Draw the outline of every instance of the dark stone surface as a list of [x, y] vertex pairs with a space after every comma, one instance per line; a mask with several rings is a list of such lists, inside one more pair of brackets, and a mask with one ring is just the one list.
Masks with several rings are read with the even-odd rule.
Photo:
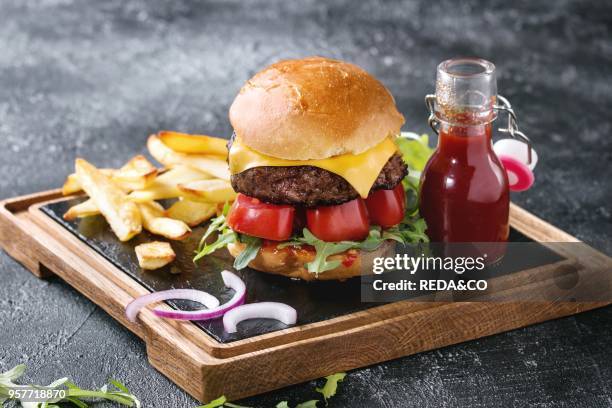
[[[231, 133], [226, 112], [237, 90], [252, 73], [280, 58], [320, 54], [354, 61], [380, 78], [391, 90], [407, 120], [406, 129], [427, 131], [423, 94], [432, 91], [435, 63], [454, 55], [478, 55], [494, 61], [499, 69], [499, 90], [515, 104], [523, 130], [534, 139], [541, 158], [533, 190], [512, 197], [517, 203], [612, 255], [611, 222], [612, 102], [612, 6], [603, 2], [537, 2], [479, 1], [465, 2], [299, 1], [139, 1], [3, 0], [0, 4], [0, 192], [2, 198], [59, 186], [72, 167], [74, 156], [82, 156], [100, 165], [117, 166], [134, 154], [143, 152], [146, 135], [163, 128], [223, 135]], [[355, 371], [348, 376], [332, 406], [541, 406], [603, 407], [612, 405], [611, 307]], [[109, 375], [121, 379], [150, 407], [191, 407], [196, 402], [148, 365], [143, 343], [60, 280], [37, 280], [4, 253], [0, 253], [0, 371], [23, 361], [31, 367], [27, 379], [43, 383], [67, 375], [83, 386], [100, 386]], [[294, 403], [315, 397], [314, 381], [250, 399], [244, 404], [268, 407], [285, 398]]]

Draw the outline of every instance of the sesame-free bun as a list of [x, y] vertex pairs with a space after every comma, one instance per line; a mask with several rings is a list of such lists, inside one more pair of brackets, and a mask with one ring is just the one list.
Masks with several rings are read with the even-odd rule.
[[292, 160], [322, 159], [343, 154], [359, 154], [373, 147], [389, 136], [397, 135], [405, 119], [397, 110], [392, 96], [382, 83], [362, 69], [350, 63], [321, 57], [311, 57], [303, 59], [280, 61], [259, 72], [244, 85], [230, 108], [229, 116], [236, 135], [243, 144], [261, 153], [274, 157]]
[[[315, 274], [308, 271], [305, 264], [312, 261], [315, 255], [312, 251], [288, 248], [278, 249], [261, 249], [248, 266], [253, 269], [263, 272], [285, 276], [306, 281], [321, 280], [344, 280], [364, 274], [372, 274], [371, 268], [363, 267], [365, 265], [373, 265], [373, 258], [390, 256], [395, 246], [395, 241], [384, 241], [375, 251], [368, 251], [352, 250], [328, 257], [328, 261], [340, 260], [341, 264], [334, 269]], [[233, 257], [237, 257], [246, 247], [243, 243], [236, 242], [228, 244], [228, 250]]]

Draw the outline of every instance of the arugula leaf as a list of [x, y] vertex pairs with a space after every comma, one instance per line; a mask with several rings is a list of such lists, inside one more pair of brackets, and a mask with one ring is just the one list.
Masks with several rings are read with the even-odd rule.
[[262, 245], [262, 239], [246, 235], [240, 235], [241, 242], [247, 244], [245, 248], [235, 259], [233, 267], [238, 270], [242, 269], [248, 265], [257, 255]]
[[402, 158], [409, 168], [408, 176], [402, 182], [406, 192], [407, 202], [407, 213], [414, 216], [418, 214], [418, 198], [421, 173], [424, 169], [427, 162], [435, 150], [429, 147], [429, 138], [426, 133], [420, 136], [412, 132], [402, 132], [400, 137], [395, 140], [399, 150], [402, 154]]
[[72, 397], [68, 397], [64, 400], [73, 404], [79, 408], [88, 408], [89, 406], [89, 405], [82, 401], [76, 398]]
[[222, 396], [204, 405], [201, 405], [195, 408], [215, 408], [219, 407], [238, 408], [251, 408], [249, 407], [243, 406], [227, 402], [227, 398], [224, 396]]
[[9, 383], [17, 379], [22, 376], [25, 373], [26, 369], [26, 365], [22, 364], [19, 364], [10, 370], [4, 373], [0, 373], [0, 384], [5, 383]]
[[211, 254], [217, 250], [225, 247], [229, 244], [237, 241], [237, 234], [229, 229], [219, 234], [216, 241], [210, 244], [205, 244], [203, 248], [199, 251], [193, 259], [194, 262], [196, 262], [205, 256]]
[[[231, 230], [227, 224], [227, 217], [230, 207], [228, 202], [226, 202], [220, 215], [212, 219], [212, 220], [200, 241], [196, 254], [193, 259], [193, 262], [196, 262], [205, 256], [211, 254], [217, 250], [225, 247], [229, 244], [237, 241], [238, 235], [232, 230]], [[216, 241], [210, 244], [206, 243], [207, 239], [215, 232], [218, 233]]]
[[124, 385], [118, 381], [113, 379], [109, 379], [109, 383], [113, 385], [118, 389], [126, 393], [130, 393], [130, 392], [125, 385]]
[[243, 406], [235, 404], [228, 402], [227, 401], [224, 405], [224, 407], [233, 408], [250, 408], [252, 407]]
[[227, 228], [227, 221], [226, 217], [229, 212], [230, 207], [228, 202], [225, 202], [224, 206], [220, 215], [213, 218], [207, 229], [205, 233], [202, 237], [198, 246], [198, 251], [202, 249], [206, 242], [207, 238], [215, 232], [221, 232]]
[[397, 226], [383, 231], [379, 226], [371, 226], [368, 237], [363, 241], [343, 241], [335, 243], [322, 241], [315, 236], [305, 227], [301, 237], [295, 237], [291, 240], [278, 245], [279, 249], [289, 246], [299, 247], [303, 245], [309, 245], [314, 247], [316, 254], [314, 260], [306, 264], [308, 271], [317, 274], [336, 268], [341, 264], [341, 260], [328, 260], [328, 257], [353, 249], [369, 252], [376, 250], [385, 240], [393, 240], [402, 244], [415, 244], [430, 241], [425, 233], [426, 225], [423, 219], [414, 217], [407, 217]]
[[306, 228], [304, 228], [301, 237], [295, 237], [290, 241], [278, 245], [279, 248], [283, 248], [289, 246], [299, 247], [303, 245], [310, 245], [314, 247], [316, 254], [314, 260], [306, 264], [306, 266], [309, 272], [317, 274], [337, 267], [341, 264], [340, 260], [327, 261], [327, 258], [332, 255], [338, 254], [346, 251], [350, 249], [358, 247], [361, 243], [349, 241], [336, 242], [338, 243], [322, 241], [315, 236]]
[[327, 400], [335, 395], [337, 391], [338, 383], [344, 380], [346, 373], [337, 373], [326, 377], [326, 382], [322, 388], [316, 388], [316, 391], [322, 394], [327, 406]]
[[115, 386], [119, 391], [108, 391], [106, 386], [99, 390], [85, 390], [78, 387], [66, 378], [58, 379], [47, 386], [29, 385], [28, 386], [16, 384], [12, 381], [22, 376], [25, 371], [25, 365], [20, 365], [0, 375], [0, 402], [8, 401], [8, 389], [14, 389], [26, 387], [40, 389], [60, 389], [61, 386], [66, 387], [66, 398], [51, 398], [42, 402], [35, 403], [23, 401], [19, 401], [22, 407], [29, 407], [33, 408], [44, 407], [48, 408], [59, 407], [57, 403], [67, 402], [71, 403], [79, 408], [87, 408], [88, 406], [82, 399], [103, 400], [113, 401], [125, 406], [140, 408], [140, 402], [124, 385], [115, 380], [111, 380], [111, 384]]
[[225, 396], [222, 396], [204, 405], [202, 405], [195, 408], [211, 408], [222, 407], [224, 403], [225, 404], [227, 400]]
[[354, 242], [342, 242], [334, 243], [322, 241], [317, 238], [306, 228], [303, 229], [303, 237], [305, 242], [315, 247], [316, 255], [314, 260], [306, 264], [308, 271], [315, 274], [336, 268], [341, 264], [340, 260], [327, 261], [327, 258], [332, 255], [338, 254], [346, 251], [354, 247]]
[[[239, 241], [247, 244], [245, 250], [235, 259], [234, 268], [240, 270], [247, 266], [257, 255], [262, 243], [262, 239], [234, 232], [227, 224], [227, 217], [230, 207], [228, 203], [226, 202], [220, 215], [212, 219], [211, 223], [202, 237], [193, 260], [195, 262], [219, 249], [225, 248], [229, 244]], [[210, 244], [205, 241], [214, 233], [217, 233], [217, 239]]]
[[433, 152], [433, 149], [429, 147], [429, 138], [427, 134], [419, 136], [415, 133], [411, 132], [402, 132], [400, 137], [395, 140], [399, 150], [402, 154], [403, 159], [410, 169], [420, 172], [424, 170], [426, 164]]

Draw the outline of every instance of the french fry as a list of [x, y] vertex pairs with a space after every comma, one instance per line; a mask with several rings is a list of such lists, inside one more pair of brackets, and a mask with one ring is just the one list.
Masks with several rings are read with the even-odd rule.
[[203, 135], [194, 135], [171, 131], [162, 131], [158, 134], [161, 141], [168, 147], [176, 152], [190, 154], [218, 155], [224, 160], [228, 153], [227, 146], [227, 140], [220, 138]]
[[190, 167], [184, 166], [177, 166], [156, 177], [151, 184], [144, 189], [133, 191], [128, 195], [129, 199], [135, 202], [148, 202], [158, 200], [178, 197], [181, 193], [176, 186], [181, 183], [187, 183], [191, 181], [207, 179], [210, 176]]
[[210, 179], [208, 180], [202, 180], [194, 181], [178, 185], [178, 188], [182, 196], [194, 201], [199, 201], [211, 203], [223, 203], [227, 201], [233, 201], [237, 195], [228, 181], [217, 179]]
[[230, 174], [228, 165], [225, 160], [218, 156], [212, 155], [188, 154], [176, 152], [164, 144], [158, 135], [151, 135], [148, 139], [147, 146], [150, 153], [154, 158], [165, 166], [172, 167], [179, 165], [185, 165], [191, 167], [215, 177], [225, 180], [230, 180]]
[[[105, 175], [109, 176], [116, 182], [118, 186], [127, 191], [143, 189], [152, 183], [157, 174], [158, 169], [152, 164], [142, 155], [138, 155], [129, 160], [121, 169], [100, 169]], [[82, 190], [77, 177], [74, 173], [68, 176], [62, 188], [62, 194], [67, 195], [74, 194]]]
[[143, 227], [150, 232], [157, 235], [163, 236], [169, 239], [176, 240], [181, 240], [186, 238], [190, 235], [191, 230], [185, 222], [171, 218], [165, 217], [163, 208], [158, 203], [152, 202], [147, 203], [142, 203], [138, 204], [142, 217]]
[[138, 155], [129, 160], [122, 168], [112, 173], [112, 177], [121, 187], [127, 190], [138, 190], [146, 188], [154, 181], [159, 170], [142, 155]]
[[144, 174], [148, 173], [152, 171], [156, 171], [157, 169], [144, 155], [138, 155], [131, 158], [119, 171], [136, 171]]
[[207, 221], [216, 214], [217, 205], [213, 203], [198, 202], [187, 199], [181, 199], [170, 206], [166, 211], [166, 216], [170, 218], [180, 220], [186, 223], [190, 227], [194, 227]]
[[[68, 175], [64, 184], [62, 188], [62, 194], [66, 196], [80, 192], [82, 189], [77, 177], [76, 173], [71, 173], [73, 174]], [[102, 173], [108, 176], [112, 176], [114, 169], [99, 169]]]
[[65, 196], [69, 195], [74, 194], [82, 190], [77, 178], [76, 174], [73, 173], [69, 175], [68, 176], [62, 187], [62, 194]]
[[140, 212], [136, 204], [128, 200], [125, 192], [120, 189], [108, 176], [86, 161], [82, 159], [77, 159], [75, 165], [78, 180], [83, 189], [92, 200], [101, 213], [106, 219], [117, 237], [122, 241], [126, 241], [141, 232], [142, 226]]
[[141, 244], [135, 247], [135, 250], [139, 265], [142, 269], [151, 270], [158, 269], [172, 262], [177, 257], [169, 243], [165, 242], [154, 241], [152, 242]]
[[81, 218], [101, 214], [98, 208], [92, 200], [88, 199], [89, 200], [84, 201], [69, 208], [63, 216], [63, 219], [69, 221], [73, 220], [77, 218]]

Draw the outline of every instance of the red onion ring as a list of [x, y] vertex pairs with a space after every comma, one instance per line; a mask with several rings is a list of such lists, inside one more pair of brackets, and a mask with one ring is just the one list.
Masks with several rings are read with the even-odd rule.
[[141, 296], [130, 302], [126, 307], [125, 312], [127, 319], [131, 322], [136, 322], [140, 310], [144, 307], [150, 304], [172, 299], [189, 300], [200, 303], [210, 309], [213, 309], [219, 306], [219, 300], [207, 292], [193, 289], [172, 289], [170, 290], [160, 291]]
[[530, 188], [534, 182], [534, 177], [533, 173], [529, 167], [518, 160], [510, 156], [500, 155], [499, 158], [507, 173], [508, 173], [509, 185], [510, 190], [518, 192], [524, 191]]
[[258, 318], [265, 318], [278, 320], [287, 325], [292, 325], [296, 323], [297, 319], [297, 311], [292, 307], [283, 303], [271, 302], [257, 302], [236, 307], [226, 313], [223, 317], [224, 330], [229, 333], [236, 333], [238, 323], [244, 320]]
[[207, 320], [219, 317], [223, 315], [228, 311], [244, 303], [246, 296], [246, 287], [243, 281], [238, 276], [231, 272], [224, 270], [221, 274], [224, 284], [235, 291], [235, 293], [229, 301], [220, 306], [206, 309], [192, 311], [170, 310], [154, 309], [153, 311], [156, 316], [176, 320]]

